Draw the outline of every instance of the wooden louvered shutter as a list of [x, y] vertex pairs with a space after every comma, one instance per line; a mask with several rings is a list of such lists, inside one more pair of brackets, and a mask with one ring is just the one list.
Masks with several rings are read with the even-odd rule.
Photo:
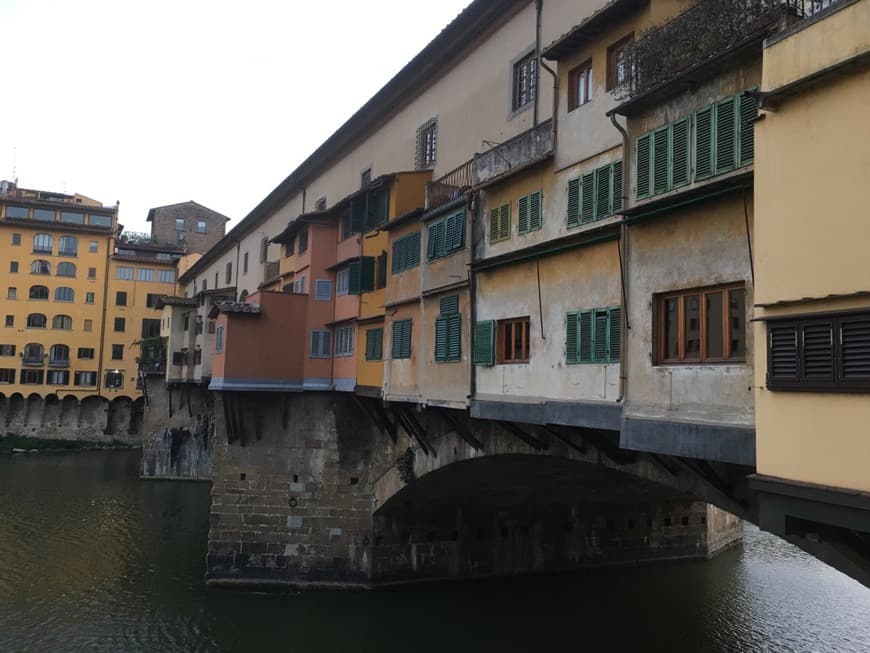
[[393, 359], [397, 359], [401, 358], [402, 332], [402, 321], [395, 321], [392, 325], [392, 329], [391, 356]]
[[713, 107], [705, 107], [697, 112], [695, 116], [695, 140], [694, 145], [695, 179], [702, 179], [713, 175], [713, 144], [714, 136]]
[[801, 379], [831, 383], [835, 382], [834, 348], [834, 326], [833, 321], [819, 321], [802, 325], [801, 330]]
[[611, 184], [611, 166], [607, 165], [599, 168], [595, 172], [596, 202], [595, 219], [601, 219], [611, 214], [611, 204], [610, 200]]
[[510, 216], [511, 208], [511, 204], [507, 203], [501, 207], [500, 216], [500, 229], [499, 231], [500, 239], [508, 239], [511, 235]]
[[778, 325], [771, 323], [768, 327], [768, 359], [767, 382], [769, 386], [774, 387], [779, 383], [794, 384], [798, 378], [798, 328], [795, 324], [783, 325]]
[[365, 229], [366, 213], [366, 200], [364, 194], [363, 196], [359, 196], [351, 200], [351, 233], [360, 233]]
[[756, 96], [752, 95], [743, 94], [739, 96], [740, 113], [739, 152], [739, 163], [741, 166], [752, 162], [754, 158], [754, 122], [758, 113], [758, 100]]
[[671, 158], [672, 163], [671, 168], [671, 188], [684, 185], [688, 183], [690, 179], [690, 157], [689, 118], [675, 122], [672, 126], [671, 147], [672, 151]]
[[584, 223], [594, 220], [595, 216], [595, 171], [584, 174], [582, 177], [581, 198], [581, 222]]
[[576, 178], [568, 181], [567, 188], [567, 226], [572, 227], [580, 224], [580, 178]]
[[411, 358], [412, 326], [412, 320], [404, 320], [401, 336], [401, 346], [402, 356], [405, 358]]
[[447, 244], [447, 251], [456, 251], [461, 249], [464, 247], [465, 227], [465, 211], [463, 210], [452, 216], [449, 221], [452, 221], [452, 235]]
[[717, 103], [715, 115], [716, 130], [715, 167], [715, 173], [719, 174], [735, 167], [737, 150], [735, 98], [733, 97]]
[[489, 223], [489, 238], [490, 242], [499, 240], [501, 237], [500, 219], [501, 211], [501, 207], [497, 207], [490, 210]]
[[840, 319], [839, 331], [840, 358], [841, 362], [839, 373], [841, 382], [848, 384], [850, 382], [863, 382], [865, 385], [870, 378], [870, 316], [865, 315], [858, 317], [844, 317]]
[[448, 322], [446, 317], [437, 317], [435, 321], [435, 362], [442, 362], [446, 361], [448, 356]]
[[450, 315], [446, 318], [448, 330], [447, 347], [447, 359], [450, 361], [457, 361], [461, 359], [461, 338], [462, 334], [461, 327], [461, 316], [458, 312]]
[[432, 259], [437, 256], [437, 247], [436, 240], [437, 242], [438, 225], [430, 225], [428, 229], [427, 256], [427, 258]]
[[458, 313], [458, 295], [451, 295], [440, 298], [440, 315], [446, 315], [454, 314]]
[[670, 149], [669, 144], [669, 127], [664, 127], [657, 130], [653, 133], [653, 194], [659, 194], [669, 191], [669, 170], [670, 166], [669, 153]]
[[541, 191], [537, 191], [530, 194], [529, 199], [529, 230], [532, 231], [541, 229], [542, 225], [542, 195]]
[[349, 281], [348, 294], [360, 294], [361, 290], [361, 275], [360, 262], [356, 261], [349, 264]]
[[623, 188], [622, 165], [622, 161], [616, 161], [612, 167], [612, 183], [612, 213], [617, 213], [621, 211], [623, 206]]
[[608, 358], [609, 362], [614, 363], [620, 362], [621, 351], [622, 319], [622, 311], [621, 307], [613, 307], [608, 310]]
[[651, 158], [650, 146], [651, 134], [646, 134], [638, 139], [636, 145], [636, 197], [639, 199], [649, 197], [651, 190], [650, 168]]
[[491, 366], [494, 364], [495, 344], [495, 323], [492, 319], [485, 321], [480, 321], [475, 323], [473, 336], [472, 351], [473, 364], [478, 365]]
[[596, 310], [594, 313], [593, 351], [593, 361], [600, 363], [607, 362], [608, 356], [608, 314], [606, 310]]
[[369, 292], [374, 290], [375, 284], [375, 257], [362, 257], [360, 263], [360, 292]]
[[529, 231], [529, 219], [530, 215], [529, 196], [527, 195], [519, 198], [518, 207], [518, 233], [522, 234]]
[[420, 239], [421, 237], [420, 232], [415, 232], [408, 241], [406, 255], [406, 267], [410, 268], [415, 267], [420, 264], [420, 252], [421, 246]]
[[579, 340], [578, 337], [578, 312], [568, 312], [566, 319], [566, 362], [570, 364], [577, 363], [578, 359]]
[[579, 333], [578, 340], [578, 362], [583, 363], [589, 363], [593, 361], [593, 311], [582, 311], [578, 317], [578, 329]]

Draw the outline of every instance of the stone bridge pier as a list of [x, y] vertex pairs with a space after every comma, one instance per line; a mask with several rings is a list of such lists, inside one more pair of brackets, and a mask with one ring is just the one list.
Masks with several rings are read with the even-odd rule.
[[677, 461], [618, 450], [615, 434], [562, 427], [540, 427], [471, 419], [466, 412], [391, 405], [342, 393], [265, 394], [228, 392], [216, 394], [211, 522], [206, 575], [210, 585], [325, 587], [369, 587], [395, 583], [557, 571], [603, 565], [678, 558], [707, 558], [741, 541], [742, 520], [712, 503], [740, 515], [743, 505]]

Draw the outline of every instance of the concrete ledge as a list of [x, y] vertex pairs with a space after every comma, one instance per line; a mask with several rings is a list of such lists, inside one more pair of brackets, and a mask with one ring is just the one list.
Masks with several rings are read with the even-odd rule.
[[519, 422], [538, 425], [551, 424], [610, 430], [619, 430], [622, 420], [622, 406], [616, 403], [548, 400], [536, 401], [528, 401], [492, 400], [472, 400], [471, 415], [476, 418]]
[[627, 417], [623, 419], [620, 434], [620, 448], [632, 450], [671, 455], [751, 466], [755, 466], [755, 429], [750, 427]]
[[255, 590], [276, 592], [299, 589], [310, 590], [341, 590], [354, 591], [371, 590], [373, 586], [365, 583], [322, 581], [294, 581], [279, 579], [260, 578], [206, 577], [206, 586], [210, 588], [243, 590]]
[[210, 391], [261, 391], [284, 392], [299, 392], [303, 390], [303, 382], [299, 379], [251, 379], [235, 378], [213, 377], [208, 387]]

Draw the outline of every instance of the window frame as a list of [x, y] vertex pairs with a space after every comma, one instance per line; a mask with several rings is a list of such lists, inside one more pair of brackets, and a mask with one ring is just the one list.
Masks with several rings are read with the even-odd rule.
[[366, 330], [365, 361], [383, 361], [383, 337], [384, 327], [377, 327]]
[[629, 59], [630, 55], [627, 55], [624, 61], [626, 78], [621, 81], [618, 77], [618, 63], [617, 58], [619, 53], [623, 51], [627, 52], [626, 47], [630, 45], [634, 40], [634, 33], [632, 32], [610, 45], [607, 49], [606, 92], [609, 92], [617, 88], [630, 79], [633, 66]]
[[353, 356], [354, 352], [355, 329], [354, 325], [335, 327], [335, 357], [346, 357]]
[[438, 121], [437, 117], [432, 117], [417, 128], [417, 136], [416, 169], [423, 170], [433, 168], [437, 163], [438, 125]]
[[514, 115], [533, 106], [536, 100], [538, 77], [538, 59], [534, 48], [525, 52], [511, 63], [511, 113]]
[[[405, 318], [392, 321], [391, 326], [391, 360], [408, 360], [413, 358], [413, 318]], [[404, 345], [404, 332], [407, 328], [407, 349]]]
[[[531, 346], [530, 329], [530, 316], [501, 319], [497, 320], [496, 327], [496, 337], [495, 341], [496, 349], [496, 364], [528, 364], [530, 361], [530, 350]], [[521, 356], [517, 357], [516, 352], [514, 331], [518, 325], [522, 328], [524, 335], [520, 352]], [[509, 329], [511, 333], [511, 357], [505, 356], [506, 336]]]
[[[570, 112], [592, 101], [592, 60], [591, 58], [586, 61], [573, 68], [569, 73], [568, 86], [569, 86], [568, 105], [568, 111]], [[577, 94], [581, 87], [585, 90], [582, 102]]]

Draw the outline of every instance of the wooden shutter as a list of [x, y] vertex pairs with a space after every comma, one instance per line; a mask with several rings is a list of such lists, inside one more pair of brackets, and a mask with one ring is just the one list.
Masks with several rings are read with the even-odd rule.
[[671, 168], [671, 188], [684, 185], [689, 182], [690, 172], [690, 160], [689, 117], [672, 124], [671, 147], [672, 151], [671, 158], [672, 163]]
[[569, 312], [566, 317], [566, 363], [573, 364], [578, 362], [578, 351], [579, 347], [578, 330], [578, 312]]
[[610, 194], [612, 186], [611, 173], [611, 167], [609, 164], [599, 168], [595, 172], [596, 202], [595, 219], [601, 219], [611, 214], [611, 207]]
[[718, 174], [729, 170], [735, 167], [736, 156], [737, 152], [735, 97], [717, 102], [715, 114], [716, 131], [715, 166], [715, 173]]
[[865, 383], [870, 379], [870, 316], [865, 315], [858, 317], [844, 317], [840, 319], [839, 332], [840, 355], [841, 359], [840, 372], [841, 381], [845, 382], [856, 381], [861, 381]]
[[360, 292], [369, 292], [374, 290], [375, 282], [375, 258], [366, 256], [361, 258], [360, 265]]
[[649, 197], [651, 190], [650, 168], [651, 158], [650, 146], [651, 134], [646, 134], [636, 140], [636, 197], [639, 199]]
[[741, 94], [739, 97], [740, 117], [739, 134], [739, 165], [745, 165], [753, 161], [754, 157], [754, 122], [758, 113], [758, 101], [757, 97], [753, 95]]
[[497, 207], [490, 210], [489, 229], [489, 237], [490, 243], [501, 239], [500, 219], [501, 211], [501, 207]]
[[580, 224], [580, 177], [568, 180], [567, 189], [567, 226], [572, 227]]
[[519, 198], [518, 205], [518, 233], [523, 234], [529, 232], [529, 223], [530, 213], [529, 196], [527, 195]]
[[375, 289], [381, 289], [386, 287], [387, 277], [387, 252], [383, 250], [377, 258]]
[[472, 352], [473, 364], [478, 365], [491, 366], [494, 364], [495, 344], [495, 323], [492, 319], [485, 321], [480, 321], [475, 323], [472, 348]]
[[447, 341], [448, 337], [448, 323], [446, 317], [437, 317], [435, 321], [435, 362], [443, 362], [447, 360], [448, 352], [448, 345]]
[[411, 353], [412, 321], [409, 319], [403, 321], [404, 323], [401, 335], [401, 342], [402, 356], [405, 358], [411, 358]]
[[659, 194], [669, 191], [669, 171], [670, 167], [669, 152], [670, 148], [669, 143], [670, 131], [668, 127], [664, 127], [656, 130], [653, 134], [653, 194]]
[[702, 179], [713, 175], [713, 144], [714, 138], [713, 107], [705, 107], [697, 112], [695, 116], [695, 140], [694, 147], [695, 167], [695, 179]]
[[578, 362], [583, 363], [588, 363], [593, 361], [593, 311], [582, 311], [578, 317]]
[[379, 328], [366, 330], [366, 360], [374, 361], [378, 361], [382, 359], [383, 351], [382, 352], [383, 329]]
[[594, 220], [595, 216], [595, 171], [584, 174], [582, 177], [581, 196], [581, 222], [584, 223]]
[[447, 358], [451, 361], [457, 361], [461, 359], [461, 315], [457, 313], [449, 315], [446, 319], [448, 328], [447, 351]]
[[372, 227], [382, 224], [388, 221], [389, 209], [389, 193], [387, 189], [381, 191], [369, 193], [368, 211], [367, 220], [367, 226]]
[[392, 324], [391, 334], [392, 332], [391, 353], [391, 359], [397, 359], [401, 358], [402, 337], [403, 325], [402, 321], [395, 321]]
[[436, 252], [436, 248], [437, 232], [438, 231], [437, 226], [439, 225], [430, 225], [428, 229], [427, 256], [428, 259], [432, 259], [437, 256]]
[[420, 253], [421, 245], [420, 240], [421, 236], [419, 231], [413, 234], [409, 240], [409, 247], [410, 251], [407, 252], [407, 267], [416, 267], [420, 262]]
[[360, 294], [361, 290], [361, 269], [360, 262], [356, 261], [349, 264], [349, 279], [348, 294]]
[[315, 357], [320, 356], [320, 332], [316, 330], [311, 331], [310, 346], [310, 356]]
[[440, 298], [440, 314], [443, 316], [459, 313], [458, 300], [458, 295], [450, 295]]
[[530, 202], [529, 231], [542, 229], [542, 191], [537, 191], [530, 194]]
[[798, 328], [795, 324], [783, 325], [776, 325], [772, 323], [768, 325], [768, 362], [767, 381], [768, 385], [773, 386], [780, 382], [793, 383], [798, 380]]
[[601, 363], [608, 361], [608, 314], [606, 310], [594, 310], [594, 317], [593, 348], [593, 361]]
[[619, 213], [622, 209], [623, 180], [622, 173], [622, 161], [613, 162], [611, 179], [612, 193], [612, 213]]
[[361, 195], [351, 200], [351, 233], [360, 233], [365, 229], [366, 215], [366, 200], [365, 195]]
[[391, 270], [394, 275], [404, 269], [405, 261], [405, 238], [395, 240], [392, 245], [392, 257]]
[[610, 363], [620, 363], [621, 349], [622, 319], [621, 315], [622, 311], [621, 307], [613, 307], [608, 310], [608, 359]]
[[834, 326], [833, 321], [820, 321], [803, 325], [801, 329], [801, 356], [802, 378], [808, 380], [829, 382], [833, 383], [835, 379], [834, 352]]
[[463, 210], [455, 214], [448, 219], [448, 223], [452, 225], [449, 231], [451, 235], [446, 244], [446, 252], [458, 251], [464, 247], [465, 225], [465, 211]]
[[499, 239], [509, 239], [511, 236], [511, 204], [506, 202], [500, 209], [500, 216]]

